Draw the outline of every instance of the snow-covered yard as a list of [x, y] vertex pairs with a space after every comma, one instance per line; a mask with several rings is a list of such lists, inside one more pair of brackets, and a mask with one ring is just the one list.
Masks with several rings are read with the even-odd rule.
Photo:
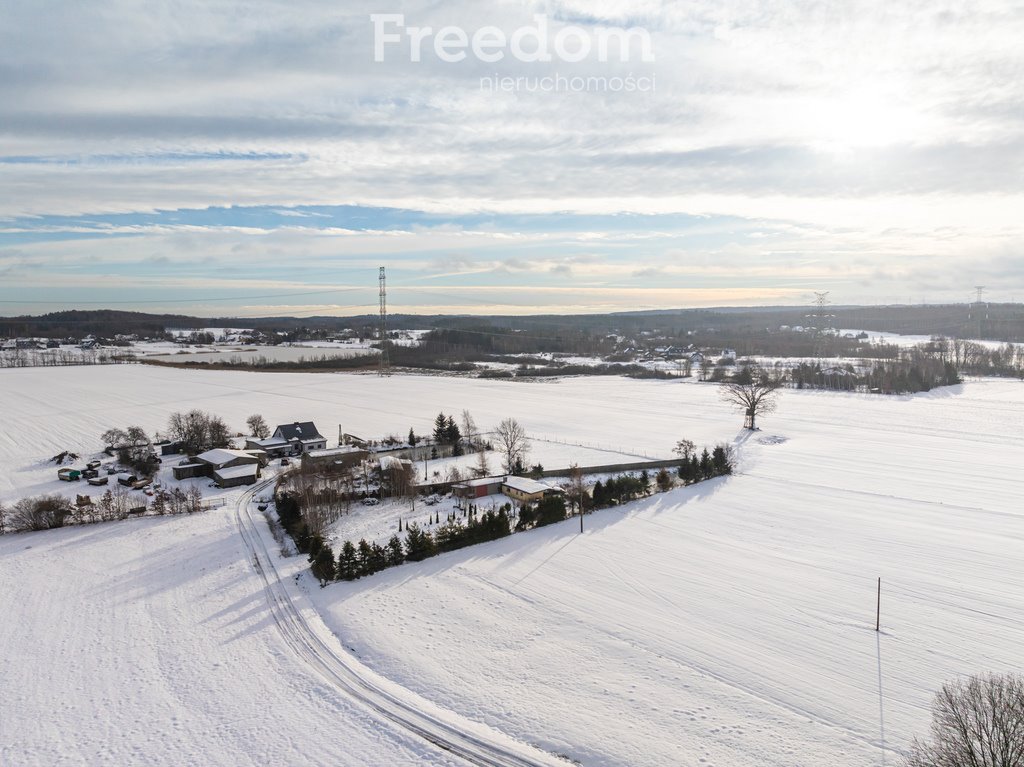
[[[255, 411], [272, 423], [314, 419], [322, 433], [426, 433], [436, 413], [470, 409], [481, 427], [515, 416], [532, 433], [665, 455], [683, 436], [703, 444], [737, 440], [741, 473], [589, 516], [582, 536], [576, 520], [320, 589], [304, 574], [298, 581], [344, 646], [373, 669], [453, 711], [586, 765], [892, 765], [900, 748], [927, 729], [930, 697], [942, 681], [956, 674], [1017, 669], [1024, 663], [1024, 499], [1019, 468], [1024, 462], [1024, 383], [984, 380], [908, 398], [788, 391], [760, 433], [748, 437], [709, 383], [592, 378], [526, 383], [463, 378], [214, 372], [114, 366], [0, 371], [6, 420], [0, 432], [0, 499], [57, 489], [54, 469], [38, 463], [64, 449], [91, 452], [105, 428], [137, 423], [151, 431], [164, 426], [169, 412], [196, 407], [220, 414], [236, 429]], [[191, 517], [140, 520], [0, 538], [0, 687], [0, 763], [16, 765], [238, 763], [444, 764], [443, 757], [341, 697], [293, 659], [271, 621], [228, 507]], [[875, 578], [882, 577], [882, 634], [874, 633]], [[292, 575], [306, 570], [303, 558], [280, 563]], [[398, 509], [367, 507], [358, 514], [388, 514]]]

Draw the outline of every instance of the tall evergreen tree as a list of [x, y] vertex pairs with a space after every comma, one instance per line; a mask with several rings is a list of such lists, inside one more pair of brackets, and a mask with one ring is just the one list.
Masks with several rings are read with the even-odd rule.
[[712, 461], [713, 471], [715, 475], [726, 475], [731, 473], [732, 468], [726, 448], [722, 445], [718, 445], [713, 449], [712, 456]]
[[701, 475], [703, 479], [709, 479], [713, 473], [713, 466], [710, 455], [706, 447], [701, 454], [699, 466]]
[[393, 535], [388, 543], [386, 552], [387, 566], [392, 567], [403, 564], [405, 560], [405, 553], [400, 540], [397, 535]]
[[537, 506], [537, 517], [536, 526], [540, 527], [566, 519], [566, 511], [564, 499], [559, 495], [553, 495], [542, 499]]
[[309, 536], [308, 543], [308, 562], [314, 562], [320, 549], [325, 545], [322, 537], [318, 534]]
[[375, 573], [387, 568], [387, 555], [386, 550], [375, 542], [370, 546], [370, 555], [369, 559], [370, 567], [370, 574]]
[[357, 556], [359, 576], [367, 576], [373, 573], [372, 567], [373, 563], [372, 550], [370, 545], [365, 538], [360, 540], [357, 546]]
[[409, 561], [420, 561], [434, 555], [436, 552], [433, 537], [429, 532], [422, 531], [418, 525], [411, 524], [407, 526], [407, 532], [405, 545], [406, 551], [406, 559]]
[[336, 574], [339, 579], [351, 581], [359, 578], [359, 564], [357, 552], [351, 541], [346, 539], [339, 554]]
[[334, 580], [336, 576], [336, 569], [333, 551], [329, 545], [324, 544], [319, 549], [315, 559], [312, 564], [312, 573], [320, 582], [321, 587]]
[[659, 492], [666, 492], [672, 488], [672, 479], [668, 471], [664, 468], [661, 468], [656, 476], [656, 482]]
[[438, 444], [443, 444], [446, 442], [447, 432], [447, 419], [442, 411], [435, 419], [434, 425], [433, 436], [434, 442]]

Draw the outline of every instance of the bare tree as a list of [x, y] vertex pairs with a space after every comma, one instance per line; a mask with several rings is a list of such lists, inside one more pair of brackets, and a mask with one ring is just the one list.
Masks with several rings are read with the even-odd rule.
[[474, 420], [470, 412], [466, 408], [461, 412], [462, 432], [462, 436], [471, 450], [475, 443], [477, 432], [477, 428]]
[[168, 422], [168, 432], [171, 438], [182, 443], [184, 451], [190, 454], [195, 454], [214, 447], [222, 447], [227, 445], [231, 435], [228, 427], [220, 417], [197, 410], [193, 410], [183, 414], [179, 412], [172, 413]]
[[699, 380], [703, 382], [707, 380], [711, 371], [714, 366], [712, 360], [709, 358], [702, 358], [700, 364], [700, 375]]
[[570, 465], [569, 477], [569, 481], [565, 488], [566, 497], [570, 505], [570, 514], [574, 514], [578, 511], [582, 514], [584, 510], [584, 499], [586, 492], [584, 487], [583, 476], [578, 464], [574, 463]]
[[477, 454], [477, 463], [473, 470], [478, 477], [485, 477], [490, 475], [491, 471], [486, 450], [481, 449]]
[[513, 473], [517, 468], [523, 466], [530, 448], [530, 444], [525, 431], [516, 419], [506, 418], [496, 428], [495, 433], [499, 451], [504, 457], [504, 470], [509, 473]]
[[268, 437], [270, 433], [269, 426], [261, 414], [253, 414], [246, 419], [246, 424], [249, 429], [251, 434], [258, 439], [264, 439]]
[[186, 509], [187, 513], [196, 513], [202, 511], [202, 492], [196, 485], [192, 485], [186, 493]]
[[936, 696], [933, 706], [931, 743], [915, 740], [905, 760], [906, 767], [1019, 767], [1024, 764], [1024, 677], [1015, 674], [974, 676], [967, 680], [958, 680], [945, 684]]
[[777, 403], [777, 393], [783, 382], [780, 376], [770, 375], [759, 368], [751, 368], [747, 374], [722, 384], [720, 395], [722, 399], [744, 413], [745, 417], [744, 427], [751, 430], [756, 429], [756, 418], [774, 411]]
[[679, 455], [681, 459], [688, 461], [695, 452], [696, 446], [693, 441], [684, 438], [678, 441], [672, 451]]
[[128, 438], [126, 433], [123, 429], [117, 428], [110, 428], [101, 435], [101, 442], [109, 448], [113, 449], [124, 446], [128, 444]]
[[7, 513], [5, 507], [0, 503], [0, 536], [6, 532], [6, 525], [5, 527]]
[[231, 431], [225, 422], [219, 416], [211, 415], [208, 418], [208, 436], [210, 446], [216, 448], [228, 446], [231, 436]]

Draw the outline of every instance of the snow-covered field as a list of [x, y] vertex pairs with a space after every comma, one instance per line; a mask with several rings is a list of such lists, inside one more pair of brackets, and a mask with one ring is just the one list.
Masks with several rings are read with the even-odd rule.
[[[1018, 468], [1024, 458], [1024, 385], [989, 381], [909, 399], [788, 393], [779, 414], [765, 422], [766, 431], [744, 444], [742, 474], [593, 516], [582, 536], [573, 521], [359, 581], [311, 591], [331, 626], [370, 666], [445, 705], [593, 765], [859, 765], [892, 763], [913, 734], [925, 734], [931, 695], [941, 682], [957, 674], [1017, 669], [1024, 660], [1024, 516]], [[876, 576], [883, 578], [882, 635], [874, 633]], [[703, 387], [679, 387], [680, 395], [711, 408]], [[686, 407], [675, 422], [686, 431], [693, 411]]]
[[[645, 387], [624, 379], [573, 379], [535, 383], [486, 381], [466, 378], [354, 375], [194, 371], [131, 365], [70, 368], [29, 368], [0, 370], [0, 386], [4, 394], [4, 419], [0, 434], [0, 501], [45, 492], [71, 491], [84, 483], [58, 482], [54, 465], [47, 460], [66, 449], [86, 456], [102, 448], [99, 436], [109, 428], [137, 424], [151, 433], [166, 429], [169, 413], [196, 408], [221, 415], [233, 430], [244, 430], [247, 416], [260, 412], [271, 425], [312, 420], [333, 445], [340, 430], [371, 438], [387, 434], [406, 435], [411, 426], [419, 434], [429, 434], [438, 411], [457, 416], [469, 408], [481, 430], [492, 428], [505, 417], [517, 418], [538, 439], [529, 458], [554, 468], [642, 459], [641, 451], [666, 458], [681, 434], [658, 410], [668, 402], [673, 409], [684, 407], [674, 382], [651, 382]], [[697, 442], [712, 442], [733, 432], [720, 420], [726, 409], [716, 403], [716, 411], [696, 420], [703, 425], [689, 436]], [[432, 469], [447, 469], [447, 462], [437, 461]], [[467, 456], [460, 463], [472, 466], [475, 457]], [[557, 438], [570, 444], [546, 441]], [[650, 404], [641, 400], [654, 395]]]
[[0, 537], [0, 751], [0, 764], [10, 767], [185, 765], [228, 767], [258, 764], [392, 765], [459, 764], [352, 703], [295, 659], [274, 625], [228, 509], [182, 518], [142, 519], [41, 533]]
[[[5, 419], [0, 434], [0, 499], [46, 489], [39, 461], [65, 449], [95, 451], [99, 433], [115, 424], [162, 428], [170, 411], [196, 407], [218, 413], [237, 429], [255, 411], [272, 423], [313, 419], [328, 437], [338, 428], [356, 434], [427, 432], [436, 413], [470, 409], [482, 427], [512, 415], [537, 434], [664, 455], [683, 436], [703, 445], [733, 439], [741, 442], [741, 473], [589, 516], [584, 535], [573, 521], [319, 590], [306, 574], [298, 581], [340, 640], [363, 663], [446, 708], [586, 765], [891, 765], [911, 736], [927, 731], [929, 698], [942, 681], [956, 674], [1019, 668], [1024, 660], [1024, 493], [1018, 480], [1024, 456], [1024, 383], [987, 380], [907, 398], [787, 391], [763, 431], [747, 439], [711, 384], [584, 377], [531, 383], [436, 377], [216, 372], [117, 367], [0, 370]], [[53, 532], [0, 537], [0, 761], [3, 765], [324, 763], [352, 765], [444, 764], [444, 757], [345, 699], [293, 658], [274, 627], [228, 508], [192, 517], [136, 520]], [[875, 578], [882, 576], [882, 634], [874, 633]], [[288, 574], [304, 570], [304, 559], [279, 563]]]

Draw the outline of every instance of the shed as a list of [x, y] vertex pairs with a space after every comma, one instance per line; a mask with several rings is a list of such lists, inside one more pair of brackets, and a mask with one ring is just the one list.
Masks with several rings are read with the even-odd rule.
[[186, 460], [176, 466], [172, 467], [172, 475], [176, 480], [180, 480], [207, 475], [208, 464], [190, 461]]
[[502, 492], [502, 484], [506, 478], [500, 477], [488, 477], [470, 480], [452, 485], [452, 494], [460, 498], [478, 498], [498, 494]]
[[243, 485], [255, 484], [259, 477], [259, 465], [254, 464], [243, 464], [217, 469], [213, 471], [213, 478], [219, 488], [228, 488]]
[[532, 479], [521, 477], [511, 476], [506, 478], [501, 487], [502, 493], [521, 503], [530, 503], [539, 501], [547, 495], [561, 492], [555, 488]]

